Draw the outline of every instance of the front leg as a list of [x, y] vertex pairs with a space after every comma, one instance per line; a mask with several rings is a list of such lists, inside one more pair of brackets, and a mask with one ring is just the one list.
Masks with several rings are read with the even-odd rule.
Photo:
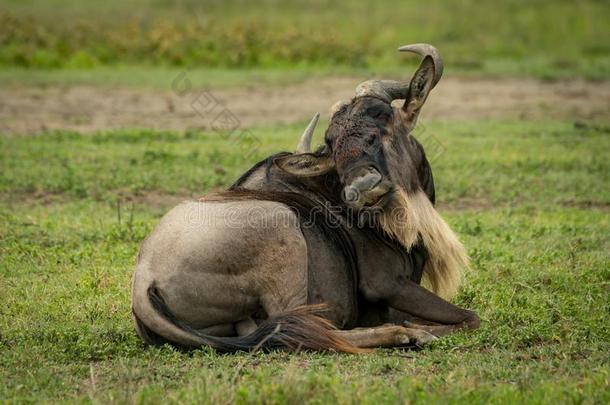
[[433, 341], [437, 338], [434, 334], [419, 328], [410, 328], [397, 325], [383, 325], [369, 328], [358, 328], [350, 330], [338, 330], [334, 332], [341, 338], [347, 341], [352, 345], [359, 348], [363, 348], [388, 347], [386, 348], [405, 346], [414, 346], [421, 347]]
[[419, 318], [405, 312], [399, 311], [393, 308], [389, 308], [388, 316], [386, 322], [407, 327], [407, 328], [424, 330], [438, 337], [444, 336], [460, 328], [460, 325], [444, 325]]
[[408, 280], [403, 285], [386, 298], [388, 305], [393, 308], [410, 314], [423, 320], [444, 324], [461, 325], [471, 328], [477, 328], [480, 323], [479, 317], [472, 311], [461, 308], [448, 302], [421, 286]]
[[[455, 306], [421, 286], [400, 276], [393, 278], [386, 273], [383, 278], [377, 276], [373, 279], [365, 279], [361, 285], [361, 289], [365, 297], [373, 301], [383, 301], [390, 307], [420, 319], [425, 322], [420, 322], [416, 319], [407, 320], [405, 325], [411, 328], [420, 328], [439, 336], [445, 335], [457, 329], [465, 328], [476, 329], [480, 323], [479, 317], [472, 311]], [[426, 321], [443, 325], [425, 325]]]

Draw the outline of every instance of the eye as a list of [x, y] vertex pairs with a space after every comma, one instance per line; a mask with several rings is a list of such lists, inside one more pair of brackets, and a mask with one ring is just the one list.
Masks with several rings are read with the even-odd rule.
[[366, 112], [368, 112], [368, 116], [376, 120], [377, 121], [386, 122], [391, 118], [392, 110], [385, 105], [375, 105]]
[[389, 114], [385, 111], [378, 111], [373, 118], [378, 119], [376, 120], [386, 121], [390, 118]]
[[366, 145], [369, 146], [373, 145], [375, 143], [376, 137], [374, 134], [370, 134], [366, 136], [365, 141]]

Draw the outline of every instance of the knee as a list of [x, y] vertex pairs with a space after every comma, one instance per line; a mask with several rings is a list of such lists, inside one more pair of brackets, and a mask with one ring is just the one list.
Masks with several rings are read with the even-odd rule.
[[467, 313], [466, 319], [462, 322], [465, 327], [469, 329], [475, 329], [479, 328], [481, 322], [480, 318], [474, 311], [466, 310], [466, 315]]

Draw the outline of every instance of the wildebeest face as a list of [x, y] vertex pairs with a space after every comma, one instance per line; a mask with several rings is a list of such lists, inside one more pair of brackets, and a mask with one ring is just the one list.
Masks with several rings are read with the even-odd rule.
[[[342, 198], [346, 204], [356, 209], [367, 207], [382, 207], [391, 199], [392, 191], [400, 188], [408, 192], [416, 190], [419, 186], [417, 172], [424, 159], [422, 148], [408, 135], [414, 127], [420, 110], [430, 91], [438, 81], [442, 73], [442, 62], [436, 49], [429, 45], [419, 44], [399, 48], [421, 54], [425, 57], [410, 82], [371, 80], [360, 84], [356, 90], [356, 95], [349, 103], [342, 103], [333, 109], [330, 123], [325, 135], [325, 148], [315, 153], [308, 152], [316, 116], [303, 135], [297, 154], [277, 159], [276, 163], [282, 170], [297, 176], [319, 176], [335, 170], [342, 186]], [[405, 100], [403, 106], [393, 107], [392, 100]]]
[[344, 187], [342, 193], [342, 198], [347, 204], [356, 208], [377, 205], [393, 189], [393, 183], [388, 168], [388, 163], [384, 148], [384, 143], [391, 142], [393, 132], [394, 110], [388, 103], [376, 98], [366, 96], [354, 99], [351, 103], [343, 105], [333, 116], [325, 135], [326, 152], [331, 156], [341, 183]]

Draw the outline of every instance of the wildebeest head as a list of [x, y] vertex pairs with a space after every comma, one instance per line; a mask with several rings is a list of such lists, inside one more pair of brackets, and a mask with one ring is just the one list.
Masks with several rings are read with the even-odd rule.
[[[349, 102], [336, 104], [331, 113], [331, 119], [325, 135], [325, 146], [312, 154], [309, 147], [317, 115], [303, 134], [296, 154], [280, 157], [274, 161], [282, 170], [296, 176], [308, 177], [326, 175], [340, 182], [342, 190], [342, 198], [346, 205], [356, 210], [374, 209], [376, 222], [385, 233], [409, 249], [421, 240], [429, 254], [423, 271], [432, 290], [449, 298], [457, 289], [462, 269], [468, 267], [468, 259], [465, 249], [451, 229], [434, 208], [434, 192], [430, 169], [422, 147], [410, 134], [415, 126], [419, 113], [429, 93], [442, 77], [443, 65], [439, 53], [433, 46], [426, 44], [416, 44], [400, 47], [399, 51], [410, 51], [422, 56], [423, 60], [411, 79], [406, 82], [382, 80], [370, 80], [362, 83], [357, 87], [355, 96]], [[401, 105], [394, 105], [393, 100], [405, 100]]]
[[[390, 201], [394, 191], [412, 192], [422, 187], [419, 176], [425, 161], [422, 148], [409, 134], [415, 126], [420, 111], [429, 93], [441, 78], [443, 67], [439, 53], [433, 46], [426, 44], [415, 44], [401, 47], [398, 51], [410, 51], [423, 56], [422, 62], [410, 81], [404, 82], [385, 80], [367, 80], [357, 87], [355, 97], [349, 102], [339, 102], [332, 109], [330, 123], [325, 135], [325, 147], [316, 153], [309, 152], [309, 145], [317, 119], [317, 115], [303, 135], [296, 154], [280, 158], [276, 162], [281, 169], [296, 176], [319, 176], [335, 169], [343, 188], [342, 197], [346, 204], [355, 209], [367, 207], [382, 207]], [[392, 106], [393, 100], [405, 100], [401, 106]]]

